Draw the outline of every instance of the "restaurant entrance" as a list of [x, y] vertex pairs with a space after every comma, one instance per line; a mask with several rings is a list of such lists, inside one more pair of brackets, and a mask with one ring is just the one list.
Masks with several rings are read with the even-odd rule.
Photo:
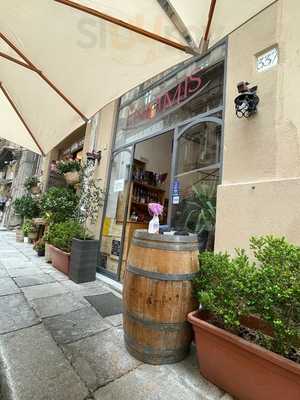
[[216, 192], [220, 177], [223, 101], [224, 65], [224, 47], [221, 46], [202, 59], [172, 72], [164, 79], [149, 86], [136, 88], [121, 99], [114, 146], [110, 166], [110, 174], [100, 237], [100, 251], [98, 271], [116, 280], [122, 281], [127, 261], [131, 239], [135, 230], [147, 228], [150, 218], [147, 205], [151, 202], [158, 202], [165, 207], [160, 223], [176, 231], [193, 232], [199, 234], [199, 242], [210, 234], [213, 246], [213, 224], [209, 225], [201, 215], [201, 202], [206, 198], [210, 203], [211, 208], [208, 212], [215, 210]]

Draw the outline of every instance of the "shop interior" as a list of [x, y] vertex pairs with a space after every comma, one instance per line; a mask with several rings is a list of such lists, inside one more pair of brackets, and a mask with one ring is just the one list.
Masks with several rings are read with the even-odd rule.
[[[120, 275], [122, 279], [129, 251], [129, 246], [135, 229], [146, 229], [151, 218], [148, 211], [148, 203], [155, 202], [164, 205], [164, 212], [160, 219], [161, 224], [167, 224], [170, 193], [170, 187], [173, 141], [173, 131], [169, 132], [136, 144], [133, 151], [133, 156], [126, 151], [116, 156], [113, 162], [111, 181], [105, 220], [102, 233], [100, 266], [113, 274], [117, 273], [121, 255], [122, 259]], [[131, 156], [133, 158], [131, 169]]]

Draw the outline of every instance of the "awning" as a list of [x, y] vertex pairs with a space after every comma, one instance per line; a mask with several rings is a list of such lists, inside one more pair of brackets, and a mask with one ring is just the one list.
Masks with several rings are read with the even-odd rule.
[[198, 50], [200, 39], [212, 45], [274, 1], [267, 0], [249, 0], [241, 2], [226, 0], [123, 0], [5, 0], [0, 3], [0, 136], [36, 152], [46, 154], [73, 131], [89, 119], [101, 108], [137, 85], [188, 58]]

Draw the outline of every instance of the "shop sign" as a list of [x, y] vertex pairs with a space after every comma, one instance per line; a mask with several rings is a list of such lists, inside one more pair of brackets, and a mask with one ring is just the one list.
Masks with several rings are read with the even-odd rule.
[[173, 87], [167, 91], [159, 95], [153, 100], [135, 109], [127, 118], [126, 130], [127, 129], [135, 128], [148, 123], [162, 118], [182, 106], [200, 93], [210, 82], [205, 83], [202, 77], [198, 75], [199, 71], [195, 71], [192, 75], [188, 76]]
[[121, 256], [120, 255], [121, 249], [121, 241], [119, 240], [114, 239], [112, 240], [111, 255], [113, 255], [117, 257]]

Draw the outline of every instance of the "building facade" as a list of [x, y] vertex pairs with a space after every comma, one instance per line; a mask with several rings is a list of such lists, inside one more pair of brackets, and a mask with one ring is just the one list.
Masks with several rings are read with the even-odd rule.
[[[249, 238], [253, 235], [273, 234], [286, 237], [292, 242], [300, 244], [300, 232], [298, 228], [300, 179], [299, 137], [300, 117], [297, 92], [300, 62], [299, 28], [297, 22], [300, 15], [300, 7], [296, 1], [278, 0], [240, 27], [202, 56], [196, 57], [169, 70], [125, 94], [122, 98], [107, 105], [87, 124], [82, 135], [83, 144], [81, 158], [90, 152], [101, 154], [101, 161], [95, 161], [95, 177], [100, 180], [106, 194], [105, 204], [99, 215], [99, 220], [93, 228], [95, 236], [100, 238], [99, 272], [121, 281], [126, 263], [131, 239], [135, 229], [147, 227], [149, 219], [146, 205], [150, 202], [159, 202], [165, 206], [161, 222], [177, 230], [197, 231], [197, 222], [193, 216], [196, 212], [191, 205], [192, 200], [203, 194], [216, 199], [216, 221], [214, 247], [215, 251], [227, 251], [232, 253], [236, 247], [248, 248]], [[257, 112], [247, 118], [237, 118], [235, 100], [238, 95], [237, 83], [249, 81], [249, 87], [257, 86], [258, 103]], [[50, 171], [51, 160], [59, 158], [58, 153], [63, 149], [59, 145], [45, 160], [45, 170]], [[74, 142], [75, 135], [67, 139]]]

